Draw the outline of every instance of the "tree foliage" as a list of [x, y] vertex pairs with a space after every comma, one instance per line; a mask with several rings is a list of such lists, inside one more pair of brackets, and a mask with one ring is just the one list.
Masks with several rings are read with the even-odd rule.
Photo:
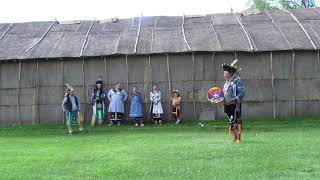
[[263, 11], [275, 9], [289, 9], [306, 8], [310, 8], [317, 7], [315, 1], [316, 0], [249, 0], [249, 4], [250, 8], [254, 9], [258, 9], [263, 12]]

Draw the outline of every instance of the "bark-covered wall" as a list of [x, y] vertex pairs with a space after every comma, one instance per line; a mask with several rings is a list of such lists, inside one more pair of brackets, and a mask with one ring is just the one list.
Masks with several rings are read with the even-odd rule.
[[[252, 117], [279, 117], [320, 115], [318, 108], [320, 104], [319, 57], [319, 51], [278, 51], [274, 52], [258, 52], [254, 53], [234, 52], [224, 52], [214, 53], [210, 52], [179, 54], [164, 54], [144, 56], [114, 56], [85, 58], [81, 59], [77, 58], [25, 60], [19, 61], [0, 61], [0, 124], [63, 123], [64, 119], [61, 109], [61, 102], [66, 89], [65, 84], [69, 83], [75, 88], [75, 92], [82, 104], [82, 111], [85, 115], [85, 120], [89, 122], [92, 109], [90, 105], [90, 95], [96, 80], [101, 74], [104, 85], [106, 93], [117, 82], [121, 82], [124, 89], [131, 91], [131, 86], [136, 85], [144, 95], [145, 119], [150, 120], [148, 112], [149, 108], [149, 93], [152, 83], [158, 83], [162, 94], [162, 101], [166, 120], [171, 119], [170, 114], [169, 99], [172, 89], [177, 89], [181, 92], [183, 103], [183, 119], [189, 120], [196, 119], [204, 112], [211, 111], [215, 114], [216, 118], [224, 118], [222, 106], [215, 106], [207, 101], [206, 94], [210, 87], [223, 85], [223, 72], [220, 64], [226, 62], [231, 63], [235, 58], [239, 58], [240, 75], [245, 84], [247, 91], [243, 104], [243, 118]], [[127, 115], [129, 106], [127, 102], [126, 109]]]

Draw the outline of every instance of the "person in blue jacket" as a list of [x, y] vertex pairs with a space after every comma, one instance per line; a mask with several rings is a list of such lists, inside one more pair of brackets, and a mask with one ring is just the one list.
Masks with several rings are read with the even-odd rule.
[[239, 144], [241, 140], [242, 127], [241, 110], [241, 103], [245, 95], [245, 87], [243, 83], [238, 74], [238, 68], [234, 65], [236, 64], [238, 60], [236, 58], [230, 65], [225, 63], [222, 65], [224, 73], [224, 78], [226, 82], [225, 82], [223, 90], [224, 94], [224, 111], [227, 115], [230, 124], [229, 131], [233, 136], [234, 137], [234, 141]]
[[143, 107], [142, 109], [143, 100], [142, 96], [140, 92], [138, 92], [138, 88], [135, 86], [134, 86], [130, 95], [130, 110], [129, 117], [134, 121], [135, 125], [135, 126], [139, 126], [139, 124], [142, 128], [144, 125], [142, 120], [143, 118]]

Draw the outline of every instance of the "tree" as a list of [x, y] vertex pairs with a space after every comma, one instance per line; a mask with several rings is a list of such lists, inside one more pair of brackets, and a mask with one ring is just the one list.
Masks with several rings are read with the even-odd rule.
[[249, 4], [250, 8], [254, 9], [258, 9], [262, 12], [267, 10], [278, 9], [289, 9], [306, 8], [310, 8], [317, 7], [315, 1], [313, 0], [249, 0]]

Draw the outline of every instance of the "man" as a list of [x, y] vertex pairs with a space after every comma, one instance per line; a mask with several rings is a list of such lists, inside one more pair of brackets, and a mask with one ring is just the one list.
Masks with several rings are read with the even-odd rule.
[[127, 99], [127, 93], [121, 88], [121, 84], [118, 82], [116, 85], [114, 89], [110, 89], [107, 96], [109, 101], [110, 101], [109, 108], [110, 116], [110, 122], [109, 126], [113, 125], [113, 124], [117, 123], [117, 125], [120, 125], [120, 123], [123, 117], [124, 109], [124, 103]]
[[63, 101], [62, 102], [62, 109], [66, 114], [66, 123], [68, 127], [69, 134], [72, 135], [73, 133], [72, 125], [78, 125], [79, 127], [79, 131], [82, 132], [84, 130], [82, 125], [81, 118], [79, 118], [80, 108], [80, 102], [79, 102], [77, 97], [74, 94], [74, 89], [70, 86], [67, 83], [67, 93], [64, 97]]
[[240, 143], [241, 139], [242, 124], [241, 113], [241, 102], [245, 95], [245, 88], [243, 83], [237, 73], [238, 69], [235, 65], [237, 63], [237, 59], [230, 64], [230, 65], [225, 63], [222, 65], [224, 72], [224, 78], [226, 82], [225, 82], [223, 90], [224, 94], [224, 111], [227, 115], [230, 124], [229, 131], [233, 135], [234, 141], [238, 144]]
[[96, 81], [96, 86], [91, 95], [91, 102], [93, 105], [93, 111], [91, 125], [94, 126], [97, 121], [98, 125], [101, 125], [105, 119], [105, 100], [106, 96], [103, 90], [102, 85], [102, 81], [100, 77], [98, 81]]

